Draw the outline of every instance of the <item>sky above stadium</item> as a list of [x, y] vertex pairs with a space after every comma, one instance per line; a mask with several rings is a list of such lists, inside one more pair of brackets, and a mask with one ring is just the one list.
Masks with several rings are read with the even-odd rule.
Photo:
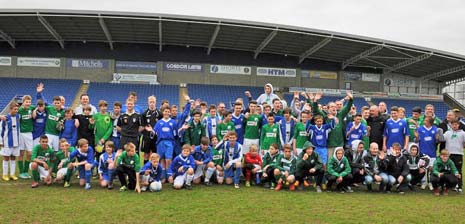
[[232, 1], [218, 0], [122, 0], [105, 1], [91, 0], [66, 1], [62, 0], [45, 0], [41, 1], [31, 0], [0, 0], [0, 8], [29, 9], [57, 9], [142, 12], [198, 16], [255, 21], [305, 27], [384, 39], [436, 49], [450, 52], [465, 55], [465, 1], [457, 0], [438, 1], [434, 0], [391, 0], [387, 1], [357, 0], [348, 1], [336, 0], [290, 0], [286, 1], [272, 0], [236, 0]]

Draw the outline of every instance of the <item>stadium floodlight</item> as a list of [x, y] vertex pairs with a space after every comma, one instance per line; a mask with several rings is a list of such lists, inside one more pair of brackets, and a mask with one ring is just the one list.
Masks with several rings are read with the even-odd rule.
[[211, 51], [212, 48], [215, 42], [221, 28], [221, 22], [219, 22], [216, 26], [215, 30], [214, 31], [210, 40], [207, 52], [207, 55], [210, 55]]
[[14, 49], [15, 49], [15, 40], [12, 38], [6, 33], [2, 30], [0, 30], [0, 38], [1, 38], [6, 41], [7, 41], [10, 46]]
[[162, 23], [161, 16], [159, 21], [158, 28], [159, 44], [159, 52], [162, 52]]
[[344, 69], [348, 66], [354, 63], [371, 55], [379, 51], [385, 47], [385, 45], [384, 43], [380, 45], [378, 45], [362, 52], [342, 62], [342, 69]]
[[465, 70], [465, 65], [461, 65], [459, 66], [443, 70], [430, 74], [427, 75], [422, 78], [424, 80], [429, 80], [439, 78], [451, 74]]
[[64, 41], [57, 31], [53, 28], [45, 18], [38, 13], [37, 12], [37, 16], [39, 21], [49, 32], [55, 39], [58, 42], [62, 49], [64, 49]]
[[272, 40], [277, 34], [278, 32], [278, 27], [271, 32], [269, 34], [261, 43], [254, 52], [254, 58], [255, 60], [260, 53]]
[[411, 58], [401, 62], [395, 65], [390, 68], [385, 70], [383, 73], [384, 75], [389, 74], [397, 70], [408, 66], [419, 62], [427, 59], [433, 55], [435, 53], [431, 52], [429, 53], [423, 54], [416, 57]]
[[109, 44], [111, 50], [115, 49], [113, 47], [113, 42], [111, 34], [104, 20], [104, 18], [99, 15], [99, 23], [104, 33]]
[[309, 49], [303, 53], [299, 56], [299, 64], [300, 64], [308, 57], [319, 50], [320, 49], [326, 45], [331, 42], [333, 35], [332, 35], [329, 37], [325, 38], [318, 43], [314, 45]]

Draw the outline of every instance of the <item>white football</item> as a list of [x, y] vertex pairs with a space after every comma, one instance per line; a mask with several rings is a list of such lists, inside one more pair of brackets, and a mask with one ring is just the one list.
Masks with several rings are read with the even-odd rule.
[[162, 186], [161, 182], [157, 181], [153, 182], [150, 185], [150, 191], [153, 192], [161, 191], [162, 187]]

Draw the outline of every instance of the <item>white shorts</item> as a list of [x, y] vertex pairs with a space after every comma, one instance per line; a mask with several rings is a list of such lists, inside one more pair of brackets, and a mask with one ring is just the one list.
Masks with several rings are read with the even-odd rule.
[[16, 157], [20, 155], [20, 152], [19, 147], [15, 147], [11, 148], [7, 147], [3, 147], [0, 151], [0, 155], [3, 156], [16, 156]]
[[200, 165], [199, 164], [196, 168], [194, 175], [194, 179], [195, 179], [199, 178], [203, 176], [206, 169], [206, 165], [204, 164]]
[[175, 178], [174, 181], [173, 185], [176, 186], [181, 186], [181, 188], [184, 184], [186, 180], [187, 176], [187, 172], [186, 172], [182, 175], [180, 175]]
[[67, 174], [68, 168], [62, 168], [58, 170], [57, 173], [57, 177], [63, 177]]
[[40, 137], [33, 139], [33, 146], [39, 145], [40, 143]]
[[59, 136], [48, 134], [45, 135], [48, 137], [48, 143], [50, 147], [52, 147], [55, 152], [57, 152], [59, 149]]
[[20, 150], [32, 151], [33, 147], [33, 144], [32, 133], [30, 132], [26, 133], [20, 133], [19, 138], [19, 146]]
[[258, 168], [258, 171], [256, 172], [262, 172], [262, 168], [261, 170], [262, 167], [261, 166], [257, 164], [253, 164], [255, 168]]
[[[301, 152], [304, 150], [300, 148], [296, 148], [297, 154], [298, 155], [292, 155], [297, 158], [298, 158], [298, 157], [301, 153]], [[293, 152], [292, 154], [294, 154]]]
[[[39, 173], [40, 177], [41, 181], [42, 180], [49, 176], [50, 174], [50, 170], [51, 169], [47, 170], [43, 167], [38, 165], [38, 169], [37, 169]], [[30, 165], [30, 169], [32, 170], [32, 162]]]
[[254, 144], [256, 145], [258, 150], [260, 149], [259, 146], [259, 139], [244, 139], [244, 144], [242, 146], [242, 153], [245, 154], [249, 152], [250, 148], [251, 145]]
[[429, 164], [429, 168], [430, 166], [432, 168], [434, 165], [434, 163], [437, 158], [430, 158]]

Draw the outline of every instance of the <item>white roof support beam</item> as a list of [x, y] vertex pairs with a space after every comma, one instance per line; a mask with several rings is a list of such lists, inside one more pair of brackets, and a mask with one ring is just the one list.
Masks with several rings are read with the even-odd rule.
[[113, 42], [111, 34], [104, 20], [104, 18], [99, 16], [99, 23], [104, 33], [109, 44], [111, 50], [113, 50], [114, 49], [113, 44]]
[[163, 43], [162, 40], [163, 35], [162, 34], [162, 22], [161, 17], [158, 24], [158, 30], [159, 44], [158, 42], [159, 46], [159, 52], [162, 52], [163, 49], [162, 44]]
[[37, 16], [39, 21], [49, 32], [55, 39], [58, 42], [62, 49], [64, 49], [64, 41], [57, 31], [51, 26], [47, 20], [38, 13], [37, 12]]
[[344, 69], [348, 66], [354, 63], [371, 55], [379, 51], [384, 48], [385, 44], [381, 44], [383, 45], [378, 45], [362, 52], [361, 53], [350, 58], [342, 62], [342, 69]]
[[216, 26], [216, 27], [211, 37], [208, 48], [207, 53], [207, 55], [210, 55], [211, 51], [212, 48], [215, 42], [221, 28], [221, 23], [218, 23]]
[[367, 56], [367, 58], [376, 59], [383, 59], [398, 60], [406, 60], [412, 57], [399, 57], [383, 56]]
[[0, 38], [8, 42], [9, 45], [14, 49], [15, 49], [15, 40], [12, 38], [6, 33], [2, 30], [0, 30]]
[[278, 33], [278, 29], [276, 29], [269, 33], [269, 34], [262, 42], [257, 48], [254, 52], [254, 58], [255, 60], [260, 53], [272, 40], [277, 34]]
[[326, 45], [331, 42], [333, 36], [332, 35], [329, 37], [325, 38], [318, 43], [316, 44], [306, 51], [299, 56], [299, 64], [300, 64], [308, 57], [313, 54]]
[[397, 70], [408, 66], [419, 62], [424, 60], [427, 59], [433, 55], [432, 51], [431, 53], [423, 54], [404, 61], [399, 63], [384, 71], [384, 74], [388, 74], [393, 72]]
[[408, 57], [411, 58], [415, 57], [411, 55], [401, 51], [397, 49], [392, 47], [386, 46], [386, 48], [387, 48], [398, 53]]
[[460, 65], [462, 66], [459, 66], [447, 69], [433, 73], [427, 75], [422, 78], [424, 80], [429, 80], [439, 78], [444, 76], [465, 70], [465, 65]]
[[384, 68], [388, 68], [386, 69], [390, 68], [390, 66], [385, 64], [373, 59], [371, 59], [368, 57], [367, 57], [362, 60], [366, 60], [382, 66]]

